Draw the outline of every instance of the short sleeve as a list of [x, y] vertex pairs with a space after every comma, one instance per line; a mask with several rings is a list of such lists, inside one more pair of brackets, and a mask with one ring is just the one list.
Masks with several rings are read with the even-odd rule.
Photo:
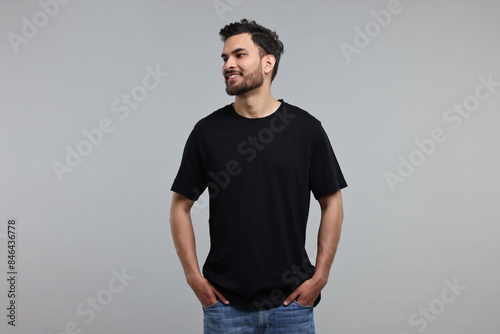
[[188, 138], [185, 145], [179, 169], [170, 190], [178, 193], [196, 201], [206, 188], [206, 175], [204, 171], [201, 150], [201, 146], [197, 139], [194, 128]]
[[310, 188], [316, 200], [327, 194], [334, 192], [339, 189], [347, 187], [347, 185], [339, 165], [328, 137], [322, 125], [320, 123], [314, 146], [309, 172], [309, 180]]

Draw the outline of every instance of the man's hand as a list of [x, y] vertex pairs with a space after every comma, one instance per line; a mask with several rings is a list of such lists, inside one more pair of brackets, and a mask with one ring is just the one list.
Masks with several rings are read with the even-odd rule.
[[212, 305], [216, 303], [217, 297], [225, 304], [229, 304], [229, 302], [221, 293], [217, 291], [209, 281], [201, 275], [196, 275], [198, 276], [192, 278], [188, 278], [188, 283], [191, 288], [194, 292], [202, 305], [204, 307]]
[[290, 294], [284, 302], [285, 306], [291, 303], [295, 300], [300, 304], [306, 306], [314, 305], [313, 304], [326, 284], [324, 281], [317, 279], [314, 276], [310, 279], [305, 281]]

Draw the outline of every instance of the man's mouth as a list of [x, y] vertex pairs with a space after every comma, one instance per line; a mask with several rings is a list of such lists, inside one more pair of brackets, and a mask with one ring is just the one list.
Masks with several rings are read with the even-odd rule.
[[231, 75], [227, 75], [226, 77], [228, 81], [233, 81], [237, 79], [237, 78], [241, 76], [240, 74], [229, 74]]

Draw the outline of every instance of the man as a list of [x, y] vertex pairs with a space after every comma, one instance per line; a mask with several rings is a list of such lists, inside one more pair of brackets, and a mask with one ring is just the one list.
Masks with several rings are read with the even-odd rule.
[[[326, 284], [339, 240], [343, 215], [341, 189], [347, 186], [327, 136], [319, 120], [302, 109], [272, 97], [270, 87], [277, 72], [283, 46], [276, 33], [252, 21], [243, 20], [223, 27], [220, 32], [224, 45], [221, 57], [223, 61], [222, 74], [226, 84], [226, 92], [235, 97], [235, 101], [198, 121], [187, 140], [178, 173], [171, 188], [173, 192], [170, 217], [172, 237], [188, 283], [200, 301], [204, 315], [204, 334], [243, 333], [314, 333], [313, 307], [319, 303], [321, 291]], [[210, 250], [201, 274], [198, 264], [190, 208], [207, 187], [210, 199], [209, 210]], [[306, 229], [311, 191], [320, 204], [321, 212], [316, 265], [311, 264], [305, 249]]]

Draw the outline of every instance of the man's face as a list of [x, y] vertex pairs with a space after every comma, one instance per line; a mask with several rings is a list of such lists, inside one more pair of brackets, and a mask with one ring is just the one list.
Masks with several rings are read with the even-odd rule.
[[227, 39], [224, 45], [223, 51], [221, 56], [224, 62], [222, 69], [222, 73], [224, 77], [226, 85], [226, 91], [228, 95], [240, 95], [252, 90], [261, 87], [264, 81], [264, 74], [262, 70], [262, 65], [258, 47], [253, 42], [249, 33], [242, 33], [244, 34], [235, 35]]

